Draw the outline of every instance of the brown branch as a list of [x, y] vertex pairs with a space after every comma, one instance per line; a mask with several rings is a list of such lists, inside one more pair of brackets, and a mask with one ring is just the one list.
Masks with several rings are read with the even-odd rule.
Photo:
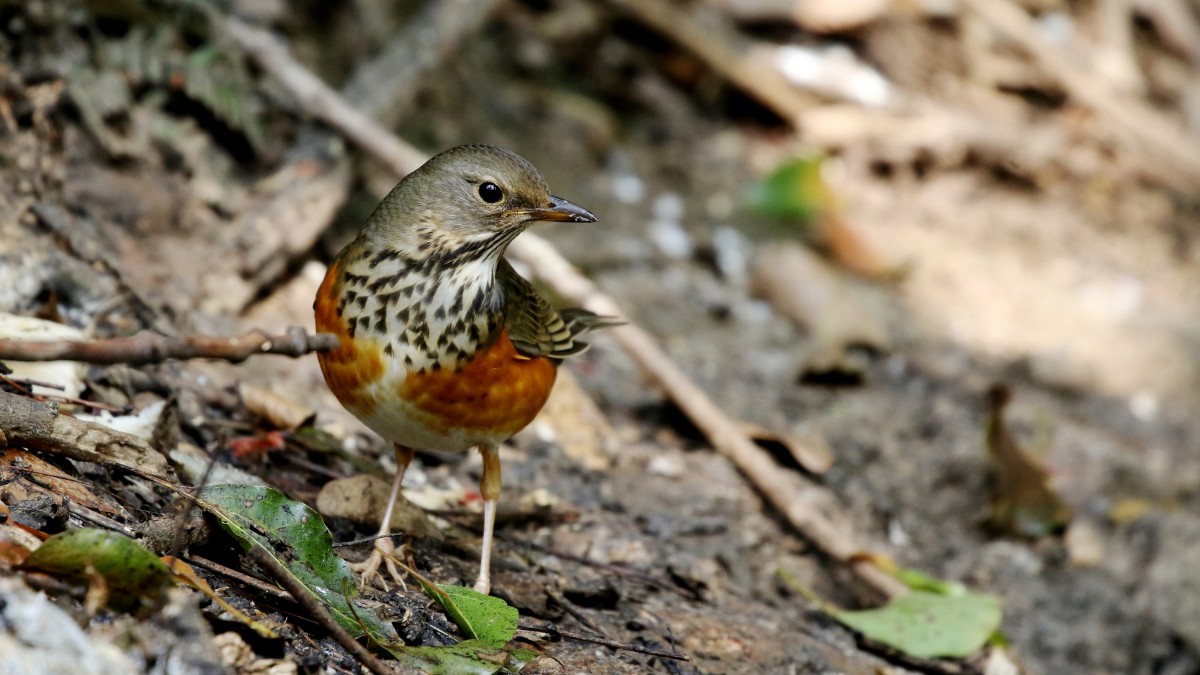
[[273, 354], [297, 357], [316, 351], [329, 351], [336, 349], [338, 342], [336, 336], [328, 334], [311, 335], [299, 327], [291, 327], [285, 335], [271, 335], [258, 331], [235, 337], [193, 336], [174, 338], [144, 331], [133, 336], [89, 341], [50, 340], [0, 340], [0, 360], [29, 361], [50, 361], [63, 360], [105, 364], [121, 363], [135, 365], [161, 362], [170, 359], [207, 358], [238, 362], [257, 354]]
[[[647, 374], [651, 376], [705, 434], [716, 449], [732, 460], [794, 527], [829, 555], [850, 565], [865, 582], [888, 597], [905, 593], [906, 587], [870, 561], [870, 556], [859, 555], [864, 549], [849, 533], [848, 525], [835, 524], [828, 514], [843, 512], [831, 492], [779, 467], [770, 455], [753, 443], [743, 432], [656, 344], [649, 334], [631, 323], [614, 329], [613, 335]], [[422, 157], [412, 155], [416, 151], [364, 115], [321, 82], [288, 54], [287, 49], [267, 32], [240, 23], [235, 27], [240, 40], [270, 45], [270, 59], [255, 53], [259, 65], [291, 90], [309, 111], [346, 135], [353, 143], [394, 170], [399, 178], [421, 163]], [[570, 265], [547, 240], [527, 231], [509, 247], [510, 258], [519, 259], [560, 295], [601, 314], [622, 315], [616, 303]], [[639, 7], [656, 3], [627, 3]], [[320, 96], [313, 96], [313, 89], [320, 90]], [[294, 86], [302, 86], [305, 91], [295, 91]]]
[[609, 0], [612, 4], [631, 14], [644, 24], [674, 40], [698, 56], [717, 72], [790, 123], [799, 127], [801, 117], [812, 104], [812, 100], [781, 73], [774, 63], [774, 47], [757, 43], [744, 35], [716, 12], [707, 7], [684, 7], [667, 0], [648, 2], [644, 0]]
[[14, 447], [19, 446], [51, 453], [77, 460], [124, 467], [162, 479], [174, 480], [174, 474], [163, 456], [138, 437], [119, 432], [99, 424], [88, 423], [60, 413], [56, 404], [41, 403], [15, 394], [0, 392], [0, 446]]
[[366, 668], [376, 675], [393, 675], [398, 671], [390, 667], [372, 654], [361, 644], [356, 641], [341, 625], [336, 622], [322, 603], [261, 546], [252, 546], [249, 551], [249, 557], [290, 593], [293, 599], [308, 613], [307, 618], [311, 618], [325, 628], [334, 639]]
[[240, 46], [247, 51], [260, 67], [278, 80], [294, 95], [304, 110], [335, 128], [355, 144], [361, 147], [370, 148], [373, 155], [381, 159], [400, 177], [421, 166], [427, 158], [422, 152], [400, 139], [356, 108], [292, 57], [285, 44], [270, 32], [250, 25], [237, 18], [226, 18], [225, 28]]
[[195, 555], [190, 555], [182, 558], [183, 561], [194, 566], [209, 570], [209, 571], [226, 577], [244, 585], [253, 588], [264, 595], [285, 600], [293, 600], [293, 596], [288, 592], [261, 580], [203, 557]]
[[550, 635], [556, 638], [564, 638], [601, 645], [607, 647], [678, 661], [689, 662], [690, 660], [686, 655], [649, 648], [631, 644], [622, 643], [612, 640], [575, 633], [563, 630], [552, 624], [537, 626], [524, 623], [518, 624], [518, 629], [529, 632], [536, 632]]

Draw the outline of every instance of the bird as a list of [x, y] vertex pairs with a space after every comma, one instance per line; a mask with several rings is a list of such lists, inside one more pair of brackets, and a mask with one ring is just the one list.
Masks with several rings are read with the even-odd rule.
[[479, 572], [473, 589], [485, 595], [491, 591], [490, 562], [497, 502], [502, 487], [498, 446], [530, 423], [548, 400], [560, 361], [588, 347], [580, 338], [587, 333], [622, 322], [578, 308], [555, 309], [503, 256], [509, 244], [530, 225], [539, 221], [593, 223], [598, 219], [590, 211], [550, 193], [545, 179], [530, 162], [508, 149], [475, 143], [445, 150], [402, 179], [375, 209], [358, 234], [330, 263], [313, 303], [317, 331], [337, 335], [340, 346], [317, 356], [324, 378], [340, 404], [393, 446], [397, 468], [375, 546], [368, 560], [355, 566], [365, 587], [385, 562], [394, 578], [400, 578], [392, 563], [391, 514], [416, 449], [464, 452], [476, 447], [483, 457], [479, 491], [483, 499], [483, 528]]

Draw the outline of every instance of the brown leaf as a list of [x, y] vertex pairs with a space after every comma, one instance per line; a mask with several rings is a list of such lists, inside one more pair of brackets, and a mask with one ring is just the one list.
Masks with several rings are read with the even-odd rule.
[[799, 465], [809, 472], [818, 475], [825, 473], [832, 467], [835, 459], [832, 451], [825, 436], [816, 430], [811, 430], [802, 436], [792, 433], [780, 433], [750, 422], [742, 422], [743, 430], [753, 441], [761, 446], [776, 444], [786, 449]]
[[1021, 449], [1008, 430], [1004, 419], [1005, 409], [1011, 398], [1011, 391], [1003, 385], [995, 385], [988, 393], [990, 412], [986, 433], [986, 441], [993, 473], [991, 525], [1000, 531], [1026, 537], [1038, 537], [1053, 533], [1067, 524], [1072, 516], [1071, 510], [1052, 489], [1046, 469]]
[[277, 429], [293, 430], [313, 421], [316, 413], [312, 408], [297, 401], [266, 388], [243, 382], [239, 386], [239, 393], [246, 408], [256, 416], [265, 420]]

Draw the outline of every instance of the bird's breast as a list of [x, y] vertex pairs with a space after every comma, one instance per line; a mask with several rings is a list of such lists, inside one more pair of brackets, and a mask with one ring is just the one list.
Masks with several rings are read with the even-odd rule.
[[318, 356], [327, 383], [344, 406], [383, 437], [405, 445], [454, 451], [482, 443], [499, 443], [528, 424], [546, 402], [556, 375], [556, 364], [543, 357], [529, 358], [517, 352], [483, 284], [457, 287], [431, 279], [399, 278], [393, 284], [379, 284], [368, 275], [345, 274], [337, 261], [330, 268], [316, 298], [315, 313], [318, 331], [339, 335], [340, 348]]

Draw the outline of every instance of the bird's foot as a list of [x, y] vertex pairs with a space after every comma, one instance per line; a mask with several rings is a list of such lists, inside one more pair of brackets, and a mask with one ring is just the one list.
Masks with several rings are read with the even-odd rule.
[[363, 562], [350, 564], [351, 570], [360, 575], [360, 590], [364, 590], [372, 585], [378, 579], [379, 586], [385, 591], [389, 590], [388, 584], [378, 572], [381, 564], [386, 567], [391, 578], [407, 592], [407, 587], [402, 575], [395, 564], [395, 546], [390, 537], [384, 537], [376, 540], [371, 555]]

